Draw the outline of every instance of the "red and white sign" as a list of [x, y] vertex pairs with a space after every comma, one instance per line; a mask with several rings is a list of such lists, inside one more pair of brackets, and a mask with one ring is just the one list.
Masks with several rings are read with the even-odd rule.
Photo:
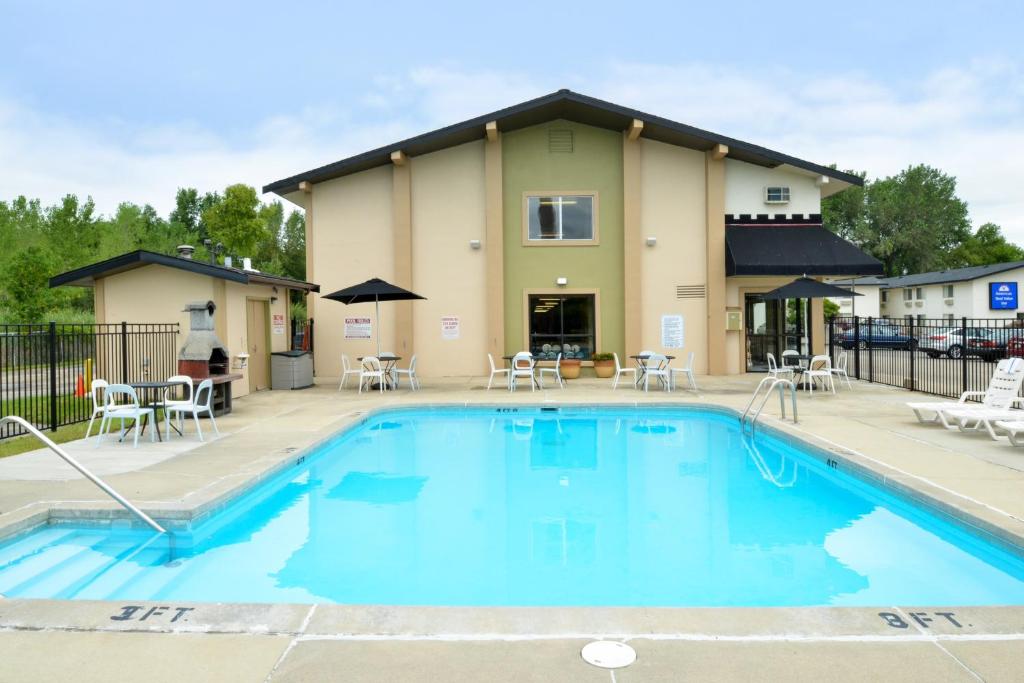
[[281, 335], [285, 334], [286, 327], [284, 314], [276, 313], [272, 315], [272, 332], [276, 335]]
[[346, 317], [344, 320], [344, 339], [371, 339], [372, 333], [371, 319], [368, 317]]

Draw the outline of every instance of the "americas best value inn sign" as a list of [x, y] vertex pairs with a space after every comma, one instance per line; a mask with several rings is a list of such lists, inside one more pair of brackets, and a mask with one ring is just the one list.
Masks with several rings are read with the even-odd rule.
[[1016, 310], [1018, 307], [1018, 282], [993, 282], [989, 284], [990, 290], [990, 310]]

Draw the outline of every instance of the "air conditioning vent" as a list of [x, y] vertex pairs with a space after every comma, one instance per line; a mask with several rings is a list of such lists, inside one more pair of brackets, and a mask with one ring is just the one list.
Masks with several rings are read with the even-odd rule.
[[573, 130], [555, 129], [550, 129], [548, 133], [549, 152], [554, 153], [572, 153], [574, 150]]
[[677, 299], [701, 299], [705, 298], [705, 285], [676, 285], [676, 293]]

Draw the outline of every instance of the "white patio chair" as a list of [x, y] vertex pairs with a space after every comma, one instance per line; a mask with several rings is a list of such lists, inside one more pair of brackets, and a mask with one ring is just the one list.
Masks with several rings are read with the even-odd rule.
[[90, 394], [92, 402], [92, 413], [87, 427], [87, 431], [84, 438], [88, 440], [96, 416], [102, 416], [104, 409], [104, 405], [102, 396], [108, 386], [108, 382], [102, 379], [94, 379], [90, 384]]
[[530, 383], [531, 390], [535, 390], [534, 374], [535, 364], [534, 358], [530, 352], [523, 351], [515, 354], [512, 360], [511, 369], [509, 375], [509, 391], [514, 391], [517, 386], [519, 378], [527, 378]]
[[[168, 378], [166, 382], [173, 383], [180, 383], [179, 386], [184, 386], [184, 399], [171, 399], [171, 394], [175, 389], [175, 387], [168, 387], [164, 391], [162, 404], [164, 408], [166, 418], [167, 412], [167, 407], [173, 405], [190, 405], [193, 399], [194, 389], [193, 381], [191, 377], [186, 375], [176, 375]], [[178, 429], [181, 430], [181, 421], [179, 416]]]
[[393, 368], [392, 373], [395, 387], [398, 388], [402, 376], [408, 377], [410, 385], [414, 391], [417, 391], [419, 387], [419, 381], [416, 375], [416, 364], [417, 358], [415, 354], [411, 358], [410, 364], [408, 369]]
[[365, 356], [362, 361], [362, 366], [359, 377], [359, 389], [358, 394], [362, 392], [364, 384], [368, 385], [368, 380], [377, 379], [380, 393], [383, 394], [385, 387], [385, 373], [378, 358], [374, 356]]
[[[157, 428], [155, 424], [155, 412], [153, 408], [141, 406], [135, 389], [130, 386], [121, 384], [107, 385], [104, 398], [105, 402], [100, 426], [96, 439], [96, 447], [99, 447], [103, 435], [109, 429], [110, 423], [116, 420], [120, 420], [120, 429], [122, 436], [125, 432], [125, 420], [132, 420], [134, 424], [134, 438], [133, 447], [137, 447], [140, 428], [140, 420], [144, 417], [154, 422], [153, 427]], [[151, 430], [150, 437], [155, 443], [155, 431]]]
[[505, 375], [507, 380], [507, 376], [511, 370], [503, 368], [501, 369], [496, 368], [492, 354], [488, 353], [487, 355], [490, 369], [490, 373], [487, 387], [487, 391], [491, 389], [493, 380], [496, 376]]
[[846, 352], [841, 352], [838, 356], [836, 366], [831, 368], [831, 371], [833, 375], [844, 380], [848, 388], [852, 390], [852, 383], [848, 374], [848, 357]]
[[550, 374], [555, 380], [558, 383], [559, 387], [564, 389], [565, 384], [564, 380], [560, 374], [560, 363], [562, 358], [562, 354], [560, 351], [556, 358], [554, 367], [540, 367], [538, 373], [539, 377], [538, 378], [541, 388], [544, 389], [544, 378], [545, 374]]
[[[969, 410], [1009, 410], [1017, 398], [1021, 385], [1024, 381], [1024, 359], [1014, 357], [1001, 360], [997, 365], [986, 391], [971, 391], [963, 392], [957, 401], [908, 402], [906, 405], [912, 409], [920, 423], [940, 423], [945, 427], [950, 429], [958, 427], [957, 423], [951, 424], [944, 413], [951, 410], [962, 412]], [[968, 403], [969, 398], [980, 398], [980, 403]], [[926, 413], [933, 413], [932, 418], [926, 419]]]
[[211, 379], [203, 379], [195, 390], [193, 401], [186, 403], [179, 403], [169, 406], [165, 409], [167, 438], [171, 439], [170, 423], [171, 413], [176, 414], [181, 424], [182, 415], [191, 415], [200, 441], [204, 441], [199, 419], [200, 415], [207, 414], [216, 435], [219, 436], [219, 430], [216, 424], [212, 408], [213, 394], [213, 383]]
[[645, 359], [646, 370], [644, 374], [644, 391], [648, 392], [651, 376], [660, 380], [665, 391], [671, 391], [671, 372], [668, 366], [668, 360], [666, 356], [662, 354], [652, 353]]
[[695, 380], [693, 367], [696, 353], [691, 351], [688, 355], [687, 366], [680, 368], [669, 368], [674, 387], [676, 387], [675, 380], [676, 375], [679, 374], [685, 375], [688, 381], [689, 387], [694, 391], [698, 390]]
[[823, 355], [813, 356], [807, 370], [802, 373], [808, 392], [813, 396], [814, 382], [815, 378], [822, 378], [825, 386], [830, 388], [832, 393], [835, 394], [835, 387], [834, 383], [830, 357]]
[[339, 384], [338, 391], [341, 391], [344, 387], [348, 376], [353, 375], [358, 377], [362, 371], [352, 367], [350, 360], [346, 354], [341, 354], [342, 368], [342, 372], [341, 379]]
[[786, 366], [780, 367], [777, 362], [773, 354], [769, 352], [766, 354], [768, 366], [768, 374], [773, 377], [780, 378], [792, 379], [795, 371], [792, 366]]
[[636, 384], [636, 377], [637, 369], [632, 367], [630, 368], [623, 368], [620, 363], [617, 353], [613, 352], [613, 356], [615, 364], [615, 377], [613, 383], [613, 390], [617, 388], [620, 377], [627, 374], [632, 376], [634, 385]]
[[[790, 348], [789, 350], [784, 350], [781, 355], [782, 367], [800, 367], [801, 363], [799, 357], [799, 352]], [[791, 359], [788, 363], [787, 359]]]

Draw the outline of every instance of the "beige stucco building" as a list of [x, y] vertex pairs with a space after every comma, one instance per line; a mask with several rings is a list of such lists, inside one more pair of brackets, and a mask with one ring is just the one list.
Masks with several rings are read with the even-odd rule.
[[[59, 275], [50, 280], [51, 287], [67, 285], [93, 287], [95, 323], [164, 324], [177, 323], [180, 330], [179, 349], [189, 331], [189, 315], [184, 306], [190, 302], [213, 301], [216, 307], [214, 318], [215, 332], [231, 354], [231, 373], [242, 375], [231, 387], [236, 398], [269, 387], [269, 354], [288, 350], [291, 332], [288, 311], [289, 290], [316, 292], [316, 285], [256, 271], [233, 268], [181, 257], [145, 251], [136, 251]], [[128, 365], [130, 379], [142, 379], [142, 365], [147, 362], [145, 345], [132, 343]], [[97, 376], [115, 379], [119, 369], [97, 368]]]
[[[482, 374], [488, 359], [526, 349], [547, 360], [559, 353], [588, 362], [593, 352], [616, 352], [623, 359], [644, 349], [684, 358], [693, 351], [698, 373], [731, 374], [759, 368], [766, 351], [789, 346], [823, 348], [820, 300], [808, 309], [759, 301], [757, 295], [805, 274], [819, 277], [881, 274], [880, 264], [821, 226], [820, 199], [862, 181], [854, 176], [747, 143], [565, 90], [283, 179], [264, 187], [306, 209], [308, 276], [328, 293], [376, 276], [425, 296], [425, 301], [384, 304], [373, 328], [380, 330], [382, 348], [408, 358], [415, 353], [423, 377]], [[373, 352], [377, 342], [354, 333], [353, 319], [374, 318], [374, 304], [343, 305], [311, 295], [308, 308], [316, 323], [316, 368], [321, 377], [340, 373], [342, 352], [354, 357]]]

